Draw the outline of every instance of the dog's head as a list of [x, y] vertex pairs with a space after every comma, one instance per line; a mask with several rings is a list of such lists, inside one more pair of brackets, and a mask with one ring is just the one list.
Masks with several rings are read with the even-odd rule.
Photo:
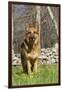
[[26, 30], [26, 34], [24, 35], [27, 37], [25, 37], [29, 43], [33, 43], [38, 39], [39, 35], [39, 30], [37, 26], [34, 26], [31, 24], [30, 23]]

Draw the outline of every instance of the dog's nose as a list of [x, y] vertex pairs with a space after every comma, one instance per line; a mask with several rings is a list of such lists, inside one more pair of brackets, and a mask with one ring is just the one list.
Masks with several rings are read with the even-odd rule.
[[34, 38], [34, 34], [31, 34], [30, 37], [33, 38]]

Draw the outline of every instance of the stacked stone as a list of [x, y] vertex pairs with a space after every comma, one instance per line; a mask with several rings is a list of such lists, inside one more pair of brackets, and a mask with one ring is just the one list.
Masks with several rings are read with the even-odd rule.
[[41, 53], [39, 57], [40, 60], [43, 65], [44, 63], [47, 64], [57, 63], [59, 59], [58, 56], [58, 48], [59, 47], [55, 46], [51, 48], [45, 48], [47, 49], [43, 48], [41, 49]]
[[20, 54], [14, 54], [12, 57], [12, 65], [16, 65], [14, 66], [19, 65], [21, 64], [21, 59]]

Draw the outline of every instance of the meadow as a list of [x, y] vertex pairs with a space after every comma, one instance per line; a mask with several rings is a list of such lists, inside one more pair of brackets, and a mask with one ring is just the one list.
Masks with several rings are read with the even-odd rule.
[[38, 84], [36, 85], [41, 84], [58, 84], [58, 65], [56, 64], [50, 64], [48, 65], [42, 64], [38, 66], [38, 72], [36, 73], [32, 72], [34, 73], [31, 73], [31, 75], [27, 75], [27, 74], [23, 72], [22, 67], [21, 65], [16, 66], [12, 66], [12, 85], [14, 86], [27, 85], [34, 85]]

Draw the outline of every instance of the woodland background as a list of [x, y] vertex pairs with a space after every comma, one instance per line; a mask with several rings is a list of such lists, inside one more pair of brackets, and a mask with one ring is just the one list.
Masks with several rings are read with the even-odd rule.
[[40, 38], [41, 48], [44, 48], [53, 47], [56, 42], [57, 44], [58, 39], [59, 25], [59, 7], [57, 6], [48, 6], [42, 5], [38, 6], [32, 5], [13, 5], [12, 11], [13, 13], [13, 45], [14, 51], [15, 53], [19, 53], [20, 51], [20, 46], [23, 41], [25, 31], [26, 27], [26, 24], [30, 22], [35, 22], [37, 21], [39, 25], [40, 29]]

